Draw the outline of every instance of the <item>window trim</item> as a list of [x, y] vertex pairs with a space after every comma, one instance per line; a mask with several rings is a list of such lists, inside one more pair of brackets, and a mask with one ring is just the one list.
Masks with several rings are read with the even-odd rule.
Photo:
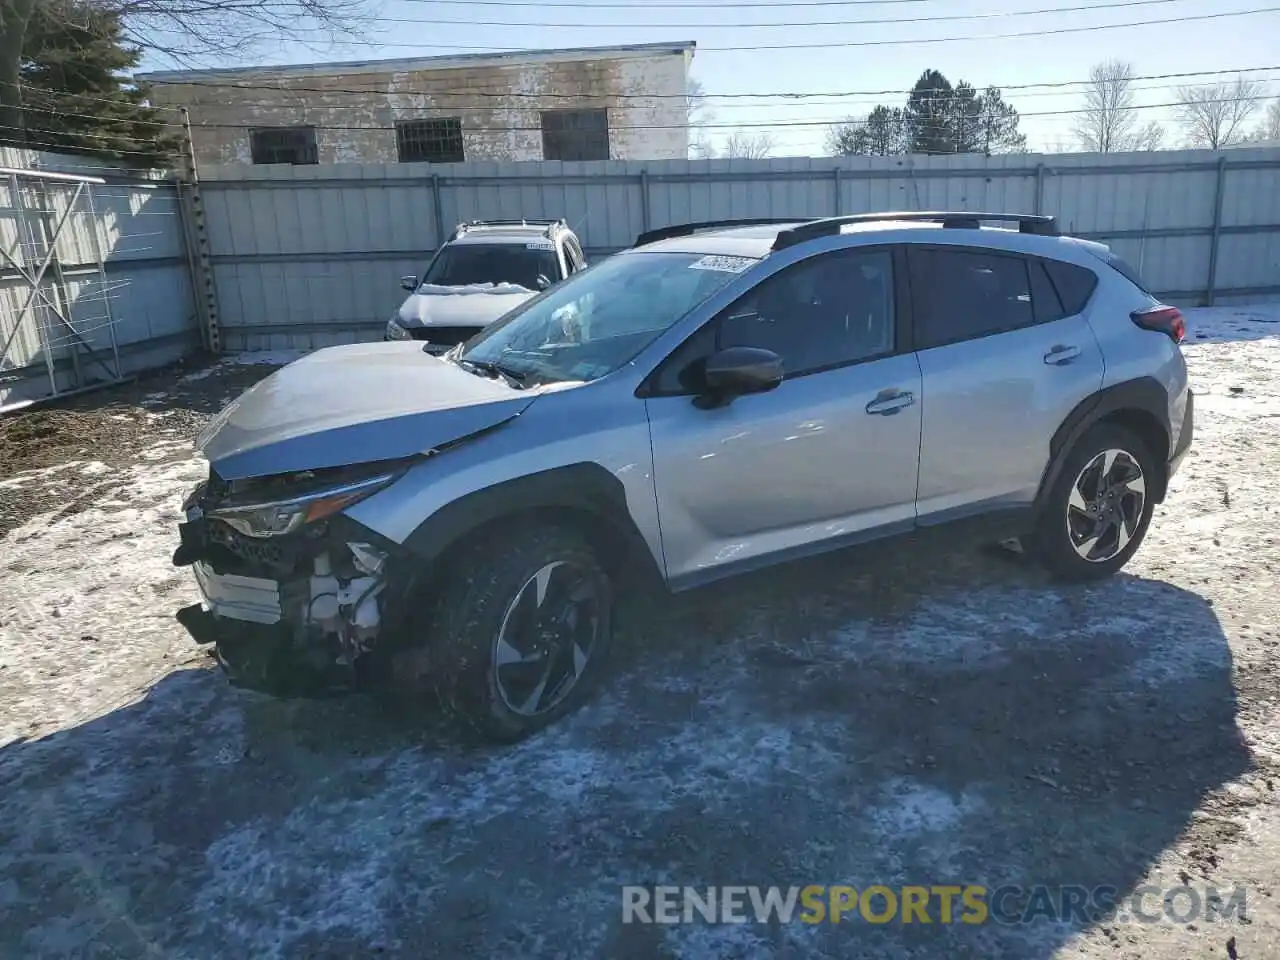
[[[319, 164], [318, 151], [318, 128], [311, 124], [299, 124], [297, 125], [271, 126], [257, 126], [248, 128], [250, 152], [250, 165], [274, 165], [307, 166]], [[304, 152], [310, 157], [301, 161], [261, 161], [254, 159], [254, 137], [266, 134], [287, 133], [309, 134], [311, 140]]]
[[[539, 110], [540, 147], [543, 161], [566, 162], [596, 162], [613, 160], [612, 151], [610, 115], [608, 106], [582, 106], [580, 107], [551, 107]], [[604, 156], [591, 159], [552, 157], [548, 156], [548, 133], [561, 137], [568, 133], [580, 134], [584, 132], [581, 128], [567, 130], [563, 127], [548, 132], [547, 117], [551, 115], [565, 116], [574, 115], [602, 115], [604, 122]], [[594, 138], [600, 131], [590, 131]]]
[[[911, 270], [910, 284], [914, 295], [916, 291], [916, 275], [924, 273], [917, 251], [927, 251], [954, 252], [1017, 260], [1021, 261], [1027, 274], [1028, 296], [1035, 298], [1031, 287], [1030, 262], [1048, 259], [1023, 252], [971, 245], [924, 243], [908, 243], [908, 260]], [[947, 340], [917, 347], [919, 351], [931, 350], [1034, 328], [1080, 316], [1080, 314], [1069, 314], [1050, 320], [1036, 320], [1034, 302], [1032, 298], [1032, 323], [988, 331], [980, 334], [960, 336]], [[918, 337], [919, 331], [913, 314], [913, 337]], [[1052, 284], [1052, 275], [1048, 276]]]
[[[912, 309], [912, 294], [907, 273], [907, 259], [905, 245], [901, 243], [853, 244], [815, 252], [809, 256], [798, 259], [761, 278], [759, 282], [736, 297], [695, 329], [668, 353], [642, 380], [635, 393], [638, 398], [694, 397], [698, 394], [688, 390], [668, 391], [658, 390], [657, 383], [676, 355], [711, 325], [720, 323], [725, 314], [772, 279], [821, 257], [869, 252], [886, 252], [890, 254], [893, 277], [894, 345], [891, 350], [871, 356], [839, 361], [795, 373], [784, 373], [783, 383], [814, 375], [879, 361], [914, 352]], [[720, 332], [718, 328], [715, 332], [715, 350], [720, 350]]]
[[[466, 162], [465, 149], [465, 135], [461, 116], [437, 116], [423, 117], [419, 116], [397, 120], [394, 125], [395, 129], [398, 163], [424, 163], [435, 164], [461, 162]], [[426, 159], [406, 160], [403, 156], [403, 150], [404, 142], [402, 132], [403, 128], [418, 124], [428, 124], [437, 123], [448, 124], [457, 123], [457, 137], [461, 155], [459, 160], [436, 160]], [[453, 131], [449, 130], [449, 136], [452, 137]]]

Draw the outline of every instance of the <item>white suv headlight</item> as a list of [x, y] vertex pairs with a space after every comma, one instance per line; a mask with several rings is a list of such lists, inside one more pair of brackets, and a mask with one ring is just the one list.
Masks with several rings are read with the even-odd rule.
[[399, 324], [397, 317], [392, 317], [387, 323], [385, 333], [386, 338], [390, 340], [411, 340], [412, 336], [406, 329]]

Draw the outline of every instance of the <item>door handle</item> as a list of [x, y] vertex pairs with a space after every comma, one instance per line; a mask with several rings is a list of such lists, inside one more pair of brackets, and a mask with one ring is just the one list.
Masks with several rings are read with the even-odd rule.
[[884, 391], [868, 404], [865, 409], [868, 414], [881, 415], [891, 415], [914, 403], [914, 395], [909, 392], [898, 392]]
[[1043, 356], [1044, 363], [1051, 365], [1063, 365], [1071, 362], [1080, 356], [1080, 348], [1075, 346], [1065, 345], [1060, 344], [1055, 346]]

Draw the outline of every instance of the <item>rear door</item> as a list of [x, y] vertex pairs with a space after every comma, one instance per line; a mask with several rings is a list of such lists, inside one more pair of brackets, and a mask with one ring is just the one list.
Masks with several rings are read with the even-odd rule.
[[1025, 505], [1033, 501], [1049, 457], [1050, 440], [1071, 409], [1101, 388], [1104, 372], [1102, 353], [1083, 314], [1066, 312], [1042, 259], [980, 248], [917, 245], [909, 248], [915, 343], [921, 370], [923, 402], [917, 508], [922, 525], [989, 509]]

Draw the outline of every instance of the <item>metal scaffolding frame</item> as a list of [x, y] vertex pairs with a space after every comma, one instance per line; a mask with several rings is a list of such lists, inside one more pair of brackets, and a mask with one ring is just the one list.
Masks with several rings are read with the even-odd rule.
[[[0, 207], [0, 215], [11, 215], [15, 226], [12, 242], [0, 245], [0, 276], [21, 281], [17, 288], [22, 302], [15, 316], [3, 308], [6, 301], [0, 298], [0, 376], [37, 361], [35, 353], [19, 362], [9, 362], [9, 355], [25, 324], [33, 324], [49, 383], [49, 393], [39, 399], [44, 400], [120, 382], [123, 378], [106, 274], [105, 257], [94, 204], [93, 187], [106, 182], [100, 177], [1, 167], [0, 176], [8, 183], [8, 207]], [[87, 215], [93, 262], [65, 265], [59, 255], [59, 241], [77, 209]], [[105, 315], [77, 324], [74, 308], [83, 297], [72, 293], [64, 267], [72, 267], [83, 281], [98, 284]], [[85, 335], [104, 329], [109, 344], [95, 347]], [[53, 200], [59, 191], [71, 191], [64, 209], [59, 212]], [[98, 367], [105, 376], [91, 377], [85, 367]], [[65, 382], [68, 365], [71, 383]]]

